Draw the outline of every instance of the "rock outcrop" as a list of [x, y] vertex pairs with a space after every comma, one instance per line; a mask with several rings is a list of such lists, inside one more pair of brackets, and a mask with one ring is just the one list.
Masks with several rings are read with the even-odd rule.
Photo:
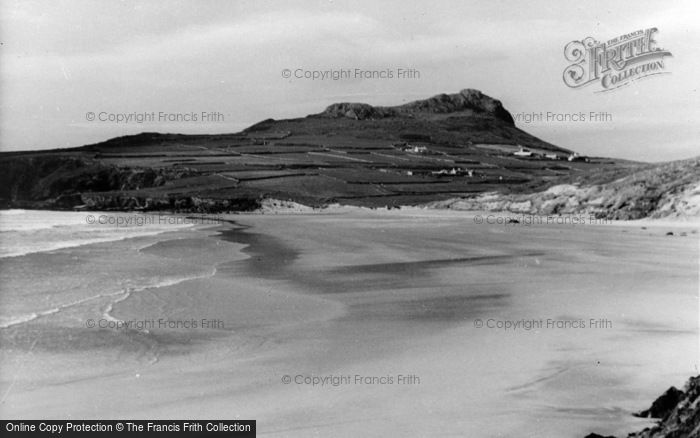
[[357, 120], [378, 119], [388, 117], [397, 116], [398, 112], [390, 108], [374, 107], [371, 105], [363, 103], [355, 103], [346, 102], [342, 103], [336, 103], [328, 106], [319, 116], [333, 118], [344, 117]]
[[[673, 391], [674, 387], [656, 401], [647, 411], [662, 415], [659, 423], [655, 426], [636, 433], [630, 434], [627, 438], [700, 438], [700, 376], [690, 378], [683, 391]], [[667, 405], [671, 399], [677, 399], [675, 406], [671, 408]]]
[[477, 113], [485, 113], [510, 124], [514, 123], [513, 119], [509, 112], [505, 109], [500, 101], [492, 98], [482, 93], [481, 91], [472, 89], [463, 89], [459, 93], [451, 94], [442, 94], [423, 100], [413, 102], [397, 107], [400, 112], [409, 113], [423, 112], [434, 113], [449, 113], [467, 110], [473, 111]]
[[665, 419], [673, 410], [683, 398], [684, 392], [675, 387], [671, 387], [662, 395], [653, 402], [650, 408], [635, 415], [642, 418], [656, 418]]
[[477, 114], [484, 114], [512, 125], [514, 124], [513, 118], [503, 106], [500, 101], [492, 98], [477, 90], [471, 89], [464, 89], [458, 93], [437, 95], [427, 99], [411, 102], [403, 105], [388, 107], [374, 106], [363, 103], [337, 103], [329, 106], [319, 116], [332, 118], [345, 117], [358, 120], [375, 119], [425, 114], [446, 114], [467, 111]]
[[[682, 391], [672, 387], [656, 400], [649, 409], [641, 412], [638, 416], [658, 418], [659, 422], [655, 426], [647, 428], [642, 431], [629, 434], [627, 438], [700, 438], [700, 376], [691, 377]], [[606, 437], [593, 433], [585, 438], [616, 438], [611, 436]]]

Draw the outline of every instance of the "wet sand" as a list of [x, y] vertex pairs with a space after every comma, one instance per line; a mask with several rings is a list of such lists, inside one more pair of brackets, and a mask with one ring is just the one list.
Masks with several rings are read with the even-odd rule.
[[[238, 226], [224, 227], [192, 241], [162, 240], [142, 250], [155, 258], [188, 257], [209, 263], [209, 257], [217, 260], [215, 274], [137, 293], [113, 305], [113, 316], [122, 320], [160, 318], [223, 321], [217, 329], [157, 329], [146, 332], [89, 331], [77, 324], [44, 320], [3, 333], [3, 350], [10, 351], [2, 363], [3, 418], [35, 418], [40, 411], [46, 418], [224, 418], [257, 419], [259, 436], [495, 436], [580, 437], [592, 432], [623, 435], [647, 423], [629, 414], [645, 407], [671, 384], [681, 385], [698, 367], [698, 234], [686, 225], [672, 236], [664, 235], [670, 225], [511, 226], [474, 224], [473, 214], [427, 211], [349, 211], [337, 214], [278, 216], [232, 216]], [[476, 325], [521, 320], [607, 320], [612, 326], [508, 330]], [[305, 384], [305, 378], [350, 376], [338, 386]], [[211, 252], [213, 240], [225, 242], [218, 252]]]

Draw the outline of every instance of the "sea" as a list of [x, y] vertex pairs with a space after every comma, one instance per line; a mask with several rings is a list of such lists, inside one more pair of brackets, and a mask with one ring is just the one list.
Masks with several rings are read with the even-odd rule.
[[217, 234], [210, 231], [221, 223], [215, 218], [187, 218], [183, 216], [133, 213], [67, 212], [16, 209], [0, 211], [0, 328], [6, 328], [45, 318], [58, 322], [75, 324], [97, 314], [101, 319], [112, 320], [117, 319], [111, 312], [114, 305], [143, 290], [173, 285], [186, 280], [214, 275], [216, 270], [212, 262], [204, 257], [187, 257], [205, 244], [222, 245], [218, 240], [201, 239], [202, 234]]

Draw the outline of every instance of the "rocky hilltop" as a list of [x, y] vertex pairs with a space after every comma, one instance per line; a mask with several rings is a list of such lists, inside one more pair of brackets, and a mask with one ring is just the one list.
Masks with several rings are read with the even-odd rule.
[[458, 93], [452, 94], [440, 94], [424, 100], [419, 100], [398, 106], [384, 107], [374, 107], [370, 105], [361, 103], [336, 103], [326, 108], [319, 116], [332, 118], [345, 117], [358, 120], [387, 118], [392, 117], [412, 117], [423, 114], [430, 114], [435, 115], [440, 114], [467, 113], [472, 116], [481, 115], [497, 119], [514, 126], [513, 119], [509, 112], [504, 108], [500, 101], [485, 95], [478, 90], [470, 89], [464, 89]]
[[[583, 210], [607, 217], [632, 218], [670, 214], [686, 206], [673, 204], [685, 194], [692, 196], [691, 184], [698, 181], [698, 167], [689, 165], [667, 172], [662, 167], [599, 157], [576, 157], [570, 150], [539, 139], [518, 128], [501, 102], [476, 90], [466, 89], [454, 94], [443, 94], [396, 106], [376, 106], [360, 103], [335, 103], [316, 115], [284, 120], [267, 119], [237, 133], [214, 135], [190, 135], [149, 133], [120, 137], [78, 148], [6, 153], [0, 154], [0, 208], [128, 210], [161, 210], [205, 212], [256, 210], [269, 199], [320, 208], [333, 203], [370, 207], [392, 207], [427, 204], [452, 208], [497, 208], [514, 211], [566, 213]], [[643, 179], [658, 172], [664, 175], [658, 184]]]
[[[654, 426], [635, 433], [630, 433], [627, 438], [700, 438], [700, 376], [690, 378], [682, 391], [672, 387], [662, 395], [647, 409], [641, 412], [636, 416], [658, 419], [658, 423]], [[616, 438], [612, 436], [603, 436], [592, 432], [585, 438]]]

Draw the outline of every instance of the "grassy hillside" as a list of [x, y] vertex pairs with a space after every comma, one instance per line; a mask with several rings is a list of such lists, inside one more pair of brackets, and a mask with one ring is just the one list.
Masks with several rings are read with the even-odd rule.
[[[507, 194], [538, 192], [565, 181], [579, 181], [594, 175], [612, 175], [645, 168], [641, 164], [594, 157], [587, 161], [566, 161], [570, 151], [545, 142], [517, 128], [510, 115], [500, 102], [474, 90], [464, 90], [455, 94], [445, 94], [395, 107], [377, 107], [356, 103], [338, 103], [317, 114], [290, 120], [265, 120], [239, 133], [222, 135], [190, 135], [146, 133], [112, 139], [101, 143], [70, 149], [0, 154], [0, 162], [5, 170], [0, 177], [0, 203], [4, 207], [69, 209], [73, 208], [202, 211], [243, 210], [257, 207], [263, 199], [274, 198], [314, 206], [336, 203], [373, 207], [421, 204], [494, 191]], [[524, 146], [534, 153], [532, 157], [519, 157], [512, 154]]]
[[643, 165], [636, 168], [599, 169], [588, 174], [578, 175], [570, 181], [555, 185], [546, 190], [527, 194], [499, 193], [482, 194], [478, 196], [435, 203], [434, 207], [470, 210], [503, 211], [519, 213], [547, 215], [554, 214], [585, 214], [599, 218], [614, 219], [629, 219], [673, 217], [679, 218], [700, 216], [700, 158], [667, 163]]

